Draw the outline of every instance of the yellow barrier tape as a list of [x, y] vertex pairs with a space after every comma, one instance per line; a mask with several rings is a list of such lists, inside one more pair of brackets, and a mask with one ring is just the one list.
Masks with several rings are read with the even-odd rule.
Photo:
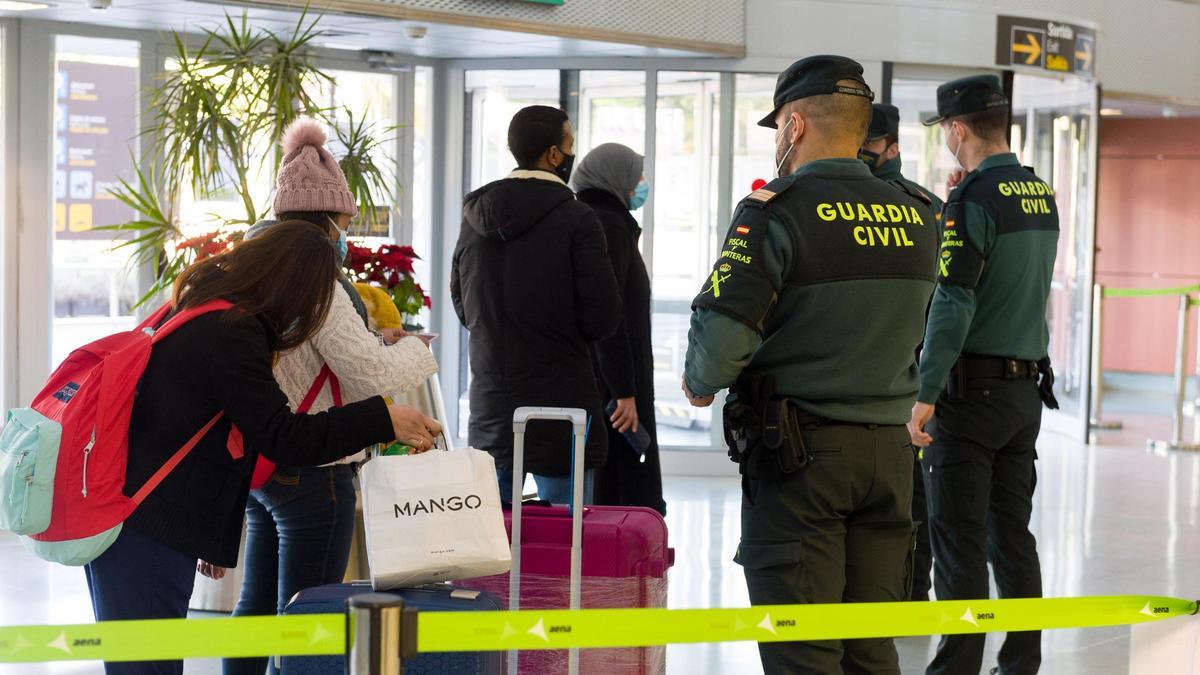
[[219, 619], [114, 621], [91, 624], [48, 626], [0, 627], [0, 662], [33, 662], [87, 660], [132, 661], [285, 655], [345, 654], [345, 620], [342, 614], [223, 618]]
[[760, 606], [742, 609], [667, 610], [663, 609], [559, 610], [486, 613], [436, 612], [418, 614], [418, 652], [435, 652], [639, 647], [670, 644], [744, 641], [773, 642], [893, 637], [1098, 627], [1142, 623], [1196, 613], [1197, 602], [1145, 595], [1078, 598]]
[[1200, 284], [1191, 286], [1170, 288], [1152, 289], [1128, 288], [1116, 288], [1104, 287], [1103, 292], [1104, 297], [1155, 297], [1160, 296], [1183, 295], [1194, 293], [1200, 293]]
[[[1104, 627], [1157, 621], [1197, 613], [1197, 602], [1156, 596], [1111, 596], [1079, 598], [759, 606], [750, 608], [677, 610], [657, 609], [536, 610], [481, 612], [422, 612], [418, 614], [418, 653], [637, 647], [684, 643], [803, 641]], [[339, 614], [219, 619], [126, 621], [64, 626], [0, 627], [0, 662], [31, 662], [77, 660], [125, 661], [284, 655], [333, 655], [345, 652], [345, 618]]]

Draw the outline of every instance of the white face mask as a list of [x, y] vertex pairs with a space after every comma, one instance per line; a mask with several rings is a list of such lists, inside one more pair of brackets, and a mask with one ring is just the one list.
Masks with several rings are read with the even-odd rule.
[[[965, 170], [965, 167], [959, 156], [959, 154], [962, 148], [963, 142], [960, 140], [957, 147], [953, 150], [951, 150], [952, 155], [954, 158], [956, 163], [959, 168]], [[947, 148], [949, 151], [949, 144], [947, 144]]]
[[[781, 170], [794, 147], [794, 143], [789, 145], [789, 146], [787, 151], [779, 158], [775, 171], [776, 177], [782, 177]], [[789, 118], [788, 122], [782, 130], [782, 135], [786, 136], [787, 131], [794, 122], [794, 118]], [[776, 155], [779, 156], [779, 146], [777, 140], [776, 145]]]

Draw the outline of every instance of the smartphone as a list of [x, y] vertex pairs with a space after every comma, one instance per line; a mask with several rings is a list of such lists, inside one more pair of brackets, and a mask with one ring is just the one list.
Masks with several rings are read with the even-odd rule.
[[[639, 422], [637, 431], [630, 429], [622, 433], [624, 439], [631, 450], [637, 455], [639, 462], [645, 462], [646, 457], [646, 453], [650, 446], [652, 440], [649, 434]], [[617, 407], [617, 401], [611, 400], [606, 408], [606, 416], [609, 421]]]

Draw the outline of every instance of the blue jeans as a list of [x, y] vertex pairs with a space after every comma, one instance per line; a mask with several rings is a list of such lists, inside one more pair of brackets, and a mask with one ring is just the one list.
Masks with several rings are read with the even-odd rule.
[[[353, 470], [348, 464], [330, 467], [308, 468], [278, 467], [265, 487], [251, 492], [247, 505], [247, 532], [243, 585], [233, 616], [280, 614], [293, 596], [303, 589], [343, 581], [352, 542], [356, 511]], [[263, 675], [267, 668], [268, 658], [224, 659], [223, 675]]]
[[[178, 619], [186, 617], [196, 572], [196, 560], [163, 545], [126, 525], [117, 539], [107, 551], [84, 568], [96, 621], [145, 619]], [[183, 661], [154, 661], [126, 663], [105, 663], [106, 675], [183, 675]]]
[[[570, 504], [572, 491], [571, 476], [555, 477], [533, 474], [538, 490], [539, 498], [553, 504]], [[512, 499], [513, 481], [513, 470], [509, 469], [497, 469], [497, 477], [499, 482], [501, 499], [506, 501]], [[595, 471], [590, 469], [585, 471], [584, 484], [584, 505], [591, 505], [594, 501], [594, 485]]]

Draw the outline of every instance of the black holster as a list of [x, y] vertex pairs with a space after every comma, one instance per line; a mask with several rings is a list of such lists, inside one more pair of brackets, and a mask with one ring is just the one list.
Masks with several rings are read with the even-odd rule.
[[744, 375], [731, 390], [724, 409], [725, 434], [731, 460], [739, 464], [740, 473], [754, 479], [760, 478], [761, 469], [772, 469], [786, 475], [802, 469], [809, 461], [799, 422], [800, 412], [794, 402], [787, 398], [775, 396], [774, 378], [763, 375]]
[[1053, 370], [1050, 359], [1048, 356], [1037, 362], [1037, 368], [1039, 375], [1038, 390], [1039, 388], [1039, 395], [1045, 407], [1051, 410], [1055, 410], [1059, 409], [1059, 404], [1053, 391], [1053, 387], [1055, 379]]

